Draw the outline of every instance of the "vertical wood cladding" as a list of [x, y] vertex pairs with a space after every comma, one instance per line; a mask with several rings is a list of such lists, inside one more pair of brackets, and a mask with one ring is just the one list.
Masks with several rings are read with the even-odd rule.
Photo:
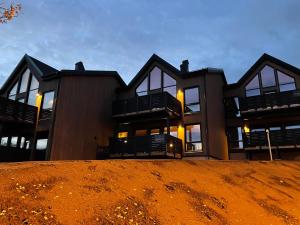
[[65, 76], [61, 78], [60, 86], [58, 96], [52, 146], [50, 160], [83, 159], [95, 159], [97, 146], [107, 146], [109, 138], [112, 134], [112, 121], [111, 104], [115, 97], [115, 91], [119, 84], [116, 78], [112, 76], [87, 76], [75, 75], [73, 76]]

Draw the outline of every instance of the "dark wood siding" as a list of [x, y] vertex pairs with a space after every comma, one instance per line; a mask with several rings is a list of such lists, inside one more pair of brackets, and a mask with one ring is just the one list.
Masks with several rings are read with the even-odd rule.
[[95, 159], [97, 146], [108, 146], [109, 137], [112, 137], [112, 114], [111, 110], [112, 106], [112, 102], [115, 98], [115, 91], [119, 84], [116, 78], [105, 76], [92, 76], [90, 77], [77, 75], [79, 76], [66, 76], [61, 78], [58, 96], [51, 153], [50, 160], [75, 159]]

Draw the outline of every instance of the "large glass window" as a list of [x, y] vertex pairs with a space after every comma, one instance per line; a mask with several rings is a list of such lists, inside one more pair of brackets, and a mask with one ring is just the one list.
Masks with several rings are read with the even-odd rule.
[[52, 91], [44, 93], [43, 102], [43, 104], [42, 109], [46, 109], [51, 110], [53, 108], [54, 98], [54, 91]]
[[150, 90], [153, 90], [161, 88], [161, 71], [158, 67], [154, 67], [150, 73]]
[[253, 96], [260, 95], [260, 92], [259, 79], [257, 74], [248, 84], [246, 87], [246, 96], [248, 97]]
[[200, 124], [196, 124], [192, 125], [187, 125], [185, 128], [186, 147], [186, 152], [202, 152], [202, 147], [201, 132], [201, 128]]
[[[245, 88], [246, 90], [246, 95], [247, 97], [252, 96], [254, 96], [262, 94], [268, 94], [272, 93], [288, 91], [295, 90], [296, 88], [296, 83], [294, 78], [280, 71], [275, 69], [268, 65], [267, 65], [262, 68], [259, 74], [258, 74], [249, 82]], [[260, 83], [261, 80], [261, 85]]]
[[36, 145], [36, 150], [46, 150], [47, 148], [48, 139], [38, 139]]
[[30, 72], [28, 68], [23, 74], [21, 80], [20, 89], [19, 93], [21, 93], [26, 92], [28, 84], [28, 79], [29, 81]]
[[[170, 126], [170, 135], [176, 137], [177, 139], [178, 135], [178, 130], [177, 126]], [[167, 134], [167, 127], [164, 128], [164, 133]]]
[[12, 89], [10, 90], [9, 95], [9, 99], [15, 100], [16, 98], [18, 83], [19, 82], [15, 83]]
[[17, 147], [18, 137], [14, 137], [16, 136], [12, 137], [11, 136], [11, 141], [10, 146], [13, 147]]
[[170, 93], [170, 94], [176, 98], [176, 80], [174, 79], [166, 73], [163, 73], [163, 87], [164, 85], [163, 91]]
[[280, 71], [277, 71], [278, 77], [279, 86], [280, 92], [295, 90], [296, 89], [296, 85], [295, 80], [293, 77], [289, 76], [286, 74]]
[[243, 142], [243, 131], [241, 127], [233, 127], [228, 129], [228, 136], [229, 140], [230, 148], [235, 149], [242, 149], [244, 147]]
[[147, 95], [148, 85], [148, 75], [141, 83], [137, 88], [136, 91], [137, 95], [140, 96]]
[[8, 144], [8, 137], [2, 137], [1, 140], [1, 146], [7, 146]]
[[271, 87], [276, 86], [275, 73], [274, 69], [271, 67], [267, 65], [261, 70], [261, 76], [262, 86], [265, 87]]
[[[164, 72], [159, 68], [158, 67], [154, 67], [151, 71], [149, 75], [144, 78], [144, 79], [139, 85], [136, 89], [136, 94], [139, 96], [147, 95], [149, 91], [155, 90], [159, 90], [170, 93], [170, 94], [176, 98], [176, 80], [173, 78], [168, 74]], [[147, 83], [150, 82], [149, 84]]]
[[32, 77], [29, 91], [28, 100], [28, 104], [31, 105], [36, 106], [36, 96], [38, 93], [39, 83], [37, 79], [32, 75]]
[[200, 111], [200, 102], [199, 91], [199, 87], [192, 87], [194, 88], [189, 88], [185, 89], [184, 94], [185, 109], [185, 113], [189, 113], [198, 112]]

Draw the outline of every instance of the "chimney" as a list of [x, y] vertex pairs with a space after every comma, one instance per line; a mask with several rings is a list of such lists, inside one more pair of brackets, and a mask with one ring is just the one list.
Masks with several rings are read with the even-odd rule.
[[182, 73], [186, 73], [189, 72], [189, 61], [187, 60], [183, 60], [181, 65], [180, 66], [180, 70]]
[[75, 70], [78, 71], [85, 71], [85, 69], [83, 64], [80, 60], [80, 62], [75, 63]]

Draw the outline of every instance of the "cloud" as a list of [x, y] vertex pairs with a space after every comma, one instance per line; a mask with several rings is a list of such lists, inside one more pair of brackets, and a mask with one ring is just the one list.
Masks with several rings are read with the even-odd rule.
[[63, 1], [56, 0], [50, 1], [35, 1], [23, 0], [23, 14], [10, 23], [0, 26], [0, 75], [7, 77], [13, 70], [23, 55], [27, 53], [58, 69], [69, 69], [74, 67], [74, 63], [80, 60], [84, 62], [86, 69], [111, 70], [117, 70], [128, 83], [152, 54], [156, 53], [177, 67], [183, 59], [189, 58], [191, 69], [198, 69], [204, 67], [219, 67], [224, 69], [229, 82], [236, 82], [256, 60], [265, 52], [269, 53], [294, 65], [299, 67], [300, 51], [299, 47], [300, 29], [299, 31], [300, 16], [299, 12], [300, 2], [296, 0], [278, 1], [221, 1], [212, 0], [194, 1], [160, 1], [156, 0], [150, 1], [143, 0], [139, 1], [129, 0], [112, 1], [102, 0], [81, 1], [77, 0]]

